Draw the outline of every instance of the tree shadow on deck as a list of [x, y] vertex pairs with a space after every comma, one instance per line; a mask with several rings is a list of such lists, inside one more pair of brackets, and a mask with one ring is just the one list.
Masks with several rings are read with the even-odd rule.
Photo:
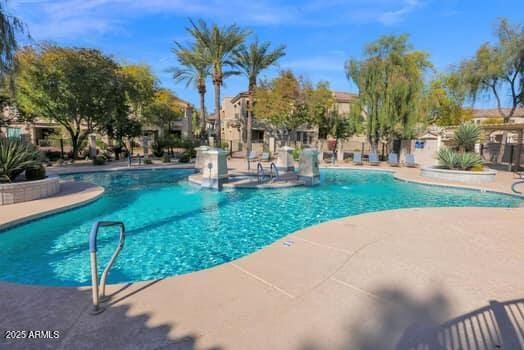
[[[133, 306], [126, 303], [128, 297], [141, 292], [160, 281], [154, 281], [142, 286], [126, 285], [111, 294], [112, 299], [105, 304], [106, 310], [98, 315], [91, 315], [91, 289], [39, 287], [0, 283], [0, 330], [2, 334], [0, 341], [0, 348], [13, 349], [126, 349], [166, 349], [189, 350], [195, 349], [199, 331], [181, 333], [177, 328], [177, 323], [157, 323], [149, 313], [137, 313]], [[26, 339], [5, 339], [7, 330], [42, 331], [59, 331], [59, 339], [27, 339], [29, 332], [25, 334]], [[209, 349], [216, 350], [222, 349], [217, 346]]]
[[[399, 350], [442, 350], [446, 349], [461, 350], [492, 350], [496, 349], [515, 350], [524, 350], [524, 299], [518, 299], [500, 302], [492, 300], [487, 305], [457, 317], [450, 318], [451, 302], [443, 293], [437, 292], [425, 300], [421, 300], [408, 292], [399, 289], [387, 288], [372, 293], [382, 300], [377, 307], [369, 307], [369, 312], [356, 323], [351, 323], [342, 345], [337, 349], [374, 350], [392, 349]], [[304, 343], [300, 350], [307, 350], [334, 349], [311, 341]]]

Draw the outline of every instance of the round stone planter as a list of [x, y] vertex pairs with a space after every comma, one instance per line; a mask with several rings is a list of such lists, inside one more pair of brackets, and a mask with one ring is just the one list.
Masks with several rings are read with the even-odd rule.
[[434, 166], [421, 168], [421, 176], [443, 180], [456, 181], [465, 183], [476, 184], [492, 182], [494, 181], [497, 172], [494, 170], [474, 171], [470, 171], [454, 170], [444, 169]]
[[44, 198], [54, 195], [60, 191], [59, 177], [51, 176], [41, 180], [18, 182], [12, 183], [0, 184], [0, 205], [6, 205], [24, 202]]

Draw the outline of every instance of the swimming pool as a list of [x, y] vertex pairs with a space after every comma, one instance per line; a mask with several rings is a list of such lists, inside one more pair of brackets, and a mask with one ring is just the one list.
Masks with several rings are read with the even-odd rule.
[[[125, 223], [127, 231], [125, 247], [108, 277], [108, 283], [148, 280], [196, 271], [227, 262], [251, 253], [296, 230], [332, 219], [369, 212], [391, 209], [415, 207], [471, 206], [516, 207], [524, 203], [522, 199], [500, 194], [406, 183], [395, 180], [390, 173], [357, 170], [327, 169], [321, 171], [321, 185], [313, 188], [298, 187], [274, 190], [226, 190], [222, 192], [203, 190], [188, 183], [186, 179], [191, 170], [165, 170], [94, 173], [65, 176], [65, 178], [95, 183], [106, 187], [106, 193], [97, 201], [82, 207], [41, 219], [0, 232], [0, 280], [19, 283], [64, 286], [90, 285], [88, 234], [93, 223], [98, 220], [119, 220]], [[117, 244], [117, 236], [111, 228], [100, 231], [98, 248], [99, 264], [103, 268]]]

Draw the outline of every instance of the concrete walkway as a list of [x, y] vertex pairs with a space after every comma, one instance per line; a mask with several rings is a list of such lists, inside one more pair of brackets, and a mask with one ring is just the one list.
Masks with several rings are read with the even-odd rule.
[[110, 286], [112, 297], [105, 312], [97, 316], [89, 315], [90, 290], [74, 288], [46, 288], [0, 284], [0, 330], [47, 330], [58, 330], [61, 338], [52, 340], [0, 340], [0, 347], [20, 349], [285, 349], [520, 349], [524, 346], [524, 208], [435, 208], [395, 210], [351, 217], [326, 223], [297, 232], [247, 257], [207, 270], [162, 280]]

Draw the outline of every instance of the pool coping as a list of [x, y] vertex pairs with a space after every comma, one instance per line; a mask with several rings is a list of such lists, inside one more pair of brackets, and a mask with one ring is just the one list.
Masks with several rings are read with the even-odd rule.
[[[91, 183], [79, 182], [77, 184], [87, 184], [91, 185], [90, 189], [94, 191], [93, 195], [87, 198], [75, 201], [62, 205], [55, 206], [48, 209], [44, 209], [28, 215], [8, 220], [4, 222], [0, 222], [0, 235], [4, 231], [39, 219], [64, 212], [87, 205], [99, 199], [105, 192], [105, 188], [101, 186], [97, 186]], [[12, 204], [14, 205], [3, 206], [6, 208], [19, 204], [24, 204], [33, 203], [37, 201], [42, 201], [55, 200], [60, 197], [62, 192], [58, 192], [56, 195], [49, 197], [27, 202]], [[86, 189], [84, 188], [79, 191], [71, 193], [66, 193], [65, 196], [75, 196], [80, 194]], [[67, 182], [61, 181], [59, 185], [63, 186]]]

